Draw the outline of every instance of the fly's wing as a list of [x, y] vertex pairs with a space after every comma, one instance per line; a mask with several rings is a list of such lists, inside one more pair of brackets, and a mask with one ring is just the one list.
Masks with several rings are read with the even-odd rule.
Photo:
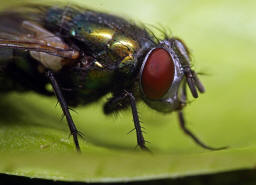
[[[40, 18], [40, 13], [32, 12], [34, 13], [25, 13], [15, 12], [4, 12], [0, 13], [0, 48], [4, 48], [19, 49], [27, 51], [31, 54], [31, 56], [40, 62], [44, 66], [54, 71], [60, 70], [63, 65], [65, 65], [64, 59], [76, 60], [79, 56], [79, 52], [74, 49], [69, 47], [66, 43], [63, 42], [61, 38], [57, 36], [50, 32], [41, 25]], [[33, 20], [30, 19], [28, 15], [33, 16]]]

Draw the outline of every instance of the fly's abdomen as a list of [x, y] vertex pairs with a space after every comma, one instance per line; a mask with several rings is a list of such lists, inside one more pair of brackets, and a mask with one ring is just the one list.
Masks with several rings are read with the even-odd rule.
[[29, 52], [14, 49], [6, 48], [0, 48], [0, 93], [3, 93], [11, 91], [24, 91], [33, 90], [39, 93], [47, 95], [51, 95], [46, 89], [46, 85], [48, 82], [45, 76], [40, 72], [40, 68], [37, 61], [36, 61], [30, 56]]
[[13, 59], [13, 54], [12, 49], [1, 48], [0, 51], [0, 92], [7, 91], [13, 88], [13, 82], [12, 80], [7, 78], [6, 71], [8, 63]]

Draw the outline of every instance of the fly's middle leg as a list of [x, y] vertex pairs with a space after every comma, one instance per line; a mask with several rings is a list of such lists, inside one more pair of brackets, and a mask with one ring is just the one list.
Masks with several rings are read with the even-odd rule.
[[[137, 141], [138, 146], [143, 150], [145, 150], [149, 151], [149, 150], [146, 146], [146, 142], [144, 138], [142, 129], [137, 110], [135, 98], [132, 93], [129, 92], [125, 90], [123, 91], [125, 92], [118, 95], [116, 95], [109, 99], [107, 103], [104, 106], [104, 112], [105, 114], [109, 114], [128, 108], [129, 104], [131, 107], [133, 118], [133, 120], [135, 128], [131, 131], [135, 130], [136, 131]], [[129, 134], [131, 132], [130, 130]]]
[[126, 92], [125, 95], [129, 97], [131, 107], [133, 118], [135, 128], [137, 137], [137, 142], [140, 148], [143, 150], [149, 151], [149, 150], [146, 146], [145, 144], [146, 142], [143, 135], [142, 127], [141, 127], [139, 118], [137, 109], [136, 104], [136, 102], [135, 98], [132, 93], [128, 92]]

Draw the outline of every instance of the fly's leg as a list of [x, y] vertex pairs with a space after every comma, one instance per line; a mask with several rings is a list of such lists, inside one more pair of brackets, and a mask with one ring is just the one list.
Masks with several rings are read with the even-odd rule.
[[[216, 148], [208, 146], [201, 141], [187, 128], [186, 129], [186, 124], [182, 110], [181, 111], [182, 107], [179, 111], [178, 109], [178, 115], [179, 123], [181, 128], [184, 132], [186, 134], [192, 138], [196, 144], [197, 144], [203, 148], [210, 150], [220, 150], [228, 148], [226, 147], [222, 147]], [[181, 97], [181, 102], [182, 106], [184, 106], [186, 102], [187, 97], [186, 88], [186, 84], [184, 83], [183, 85]]]
[[126, 92], [126, 96], [130, 97], [129, 98], [132, 111], [133, 119], [136, 132], [137, 138], [137, 142], [139, 146], [142, 150], [145, 150], [149, 151], [150, 150], [146, 147], [145, 143], [145, 139], [144, 139], [141, 127], [139, 118], [137, 110], [135, 98], [132, 93]]
[[76, 148], [77, 151], [80, 152], [80, 148], [77, 135], [79, 134], [77, 129], [74, 123], [70, 113], [69, 110], [68, 106], [63, 96], [60, 88], [56, 80], [52, 71], [47, 71], [47, 76], [49, 79], [59, 103], [60, 103], [62, 110], [65, 116], [68, 123], [69, 128], [71, 133], [73, 136], [74, 141]]
[[142, 150], [146, 150], [149, 151], [145, 145], [146, 141], [144, 140], [142, 128], [140, 124], [140, 122], [137, 110], [135, 98], [132, 93], [130, 93], [125, 90], [124, 93], [118, 94], [120, 95], [115, 95], [111, 98], [108, 101], [104, 106], [104, 112], [105, 114], [109, 114], [120, 111], [120, 110], [125, 109], [130, 105], [132, 110], [134, 124], [135, 128], [131, 131], [136, 130], [137, 140], [138, 145]]
[[108, 100], [105, 104], [103, 109], [105, 114], [107, 115], [118, 112], [119, 111], [123, 109], [129, 108], [128, 107], [130, 104], [129, 100], [126, 95], [122, 94], [118, 94], [120, 95], [115, 95], [109, 99]]
[[184, 112], [180, 111], [178, 112], [179, 122], [181, 127], [185, 134], [186, 134], [192, 138], [196, 144], [197, 144], [203, 148], [210, 150], [220, 150], [228, 148], [226, 147], [222, 147], [216, 148], [208, 146], [201, 141], [187, 128], [186, 129], [186, 125], [183, 113]]

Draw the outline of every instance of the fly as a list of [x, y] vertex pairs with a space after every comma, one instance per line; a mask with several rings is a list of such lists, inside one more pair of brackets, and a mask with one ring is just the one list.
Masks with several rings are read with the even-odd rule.
[[[7, 10], [0, 13], [0, 83], [5, 85], [0, 87], [0, 92], [5, 93], [12, 91], [27, 91], [32, 90], [42, 95], [51, 96], [55, 94], [65, 116], [77, 150], [81, 151], [78, 140], [79, 133], [69, 112], [69, 106], [85, 105], [96, 101], [106, 94], [111, 93], [112, 97], [108, 99], [103, 108], [106, 115], [131, 107], [137, 137], [137, 143], [141, 149], [147, 150], [141, 127], [136, 105], [137, 101], [142, 100], [149, 106], [159, 112], [168, 113], [177, 111], [180, 125], [183, 131], [193, 139], [201, 147], [212, 150], [218, 150], [226, 147], [217, 148], [209, 147], [202, 142], [190, 131], [186, 127], [182, 111], [187, 101], [187, 85], [194, 98], [198, 98], [198, 92], [203, 93], [205, 90], [195, 71], [191, 69], [189, 50], [180, 38], [165, 36], [164, 40], [159, 40], [147, 29], [136, 25], [120, 17], [86, 9], [71, 7], [60, 7], [27, 5], [16, 10]], [[55, 93], [48, 91], [46, 87], [50, 83]]]

